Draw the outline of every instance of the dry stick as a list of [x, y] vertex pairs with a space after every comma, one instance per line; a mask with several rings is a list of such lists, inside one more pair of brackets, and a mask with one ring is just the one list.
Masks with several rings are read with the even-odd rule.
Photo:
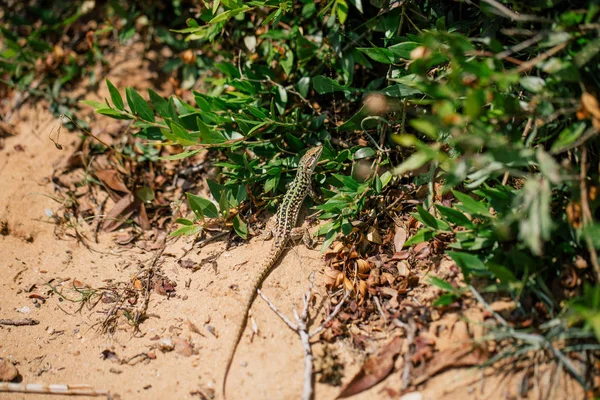
[[303, 295], [303, 309], [300, 316], [295, 308], [293, 311], [296, 322], [295, 324], [282, 313], [266, 296], [260, 289], [256, 290], [259, 295], [290, 329], [300, 336], [301, 341], [304, 351], [304, 378], [302, 400], [309, 400], [313, 398], [314, 389], [312, 377], [313, 375], [313, 358], [310, 341], [310, 338], [321, 332], [324, 328], [337, 314], [350, 293], [345, 291], [344, 296], [332, 312], [323, 322], [319, 327], [312, 332], [309, 332], [307, 324], [309, 317], [308, 311], [310, 304], [310, 299], [312, 296], [312, 291], [314, 284], [314, 271], [309, 278], [310, 283], [308, 291]]
[[522, 14], [518, 14], [511, 10], [507, 7], [495, 0], [482, 0], [486, 3], [494, 8], [495, 10], [494, 14], [517, 21], [524, 22], [553, 22], [552, 20], [540, 17], [534, 15]]
[[402, 376], [402, 380], [401, 391], [407, 390], [410, 385], [411, 381], [411, 377], [410, 373], [412, 364], [411, 359], [412, 355], [410, 350], [410, 346], [414, 344], [415, 337], [417, 328], [415, 321], [411, 319], [408, 324], [403, 322], [396, 318], [392, 322], [397, 326], [405, 330], [407, 337], [407, 350], [404, 356], [404, 366]]
[[10, 383], [0, 382], [0, 392], [23, 393], [32, 394], [36, 393], [41, 394], [57, 394], [64, 395], [87, 396], [104, 396], [108, 399], [112, 398], [107, 390], [96, 390], [88, 384], [74, 384], [70, 385], [62, 384], [32, 384]]
[[515, 70], [520, 74], [528, 71], [534, 67], [540, 62], [545, 60], [548, 58], [553, 56], [565, 48], [570, 42], [565, 42], [555, 46], [549, 50], [534, 58], [522, 64]]
[[[587, 149], [585, 146], [581, 146], [581, 161], [580, 184], [580, 198], [582, 210], [583, 211], [582, 216], [583, 228], [585, 229], [592, 220], [592, 216], [589, 204], [587, 187], [586, 183], [587, 175]], [[585, 235], [585, 240], [590, 257], [596, 276], [596, 282], [600, 283], [600, 266], [598, 262], [598, 256], [594, 244], [590, 235]]]
[[38, 325], [39, 321], [38, 320], [26, 318], [27, 319], [16, 320], [4, 319], [0, 319], [0, 325], [19, 326], [23, 326]]

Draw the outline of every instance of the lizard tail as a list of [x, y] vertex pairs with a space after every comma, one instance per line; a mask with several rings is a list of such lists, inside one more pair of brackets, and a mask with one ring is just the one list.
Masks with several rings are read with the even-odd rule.
[[226, 399], [226, 386], [228, 374], [234, 358], [236, 350], [242, 337], [247, 324], [249, 312], [257, 293], [264, 279], [268, 274], [273, 266], [276, 262], [283, 251], [285, 247], [285, 243], [274, 243], [265, 262], [263, 263], [264, 267], [259, 271], [259, 275], [254, 279], [248, 293], [246, 294], [242, 319], [235, 334], [234, 341], [229, 353], [223, 379], [222, 391], [223, 393], [223, 398]]

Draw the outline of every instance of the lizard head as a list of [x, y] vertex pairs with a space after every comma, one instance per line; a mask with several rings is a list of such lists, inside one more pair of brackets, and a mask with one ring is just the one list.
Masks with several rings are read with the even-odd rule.
[[305, 170], [308, 172], [309, 176], [312, 175], [321, 155], [323, 150], [323, 146], [317, 146], [308, 150], [303, 156], [300, 161], [300, 165], [305, 167]]

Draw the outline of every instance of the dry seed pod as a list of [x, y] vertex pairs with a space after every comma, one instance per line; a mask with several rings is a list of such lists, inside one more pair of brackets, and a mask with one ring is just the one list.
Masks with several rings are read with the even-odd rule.
[[354, 286], [352, 282], [346, 277], [344, 277], [344, 286], [345, 290], [349, 292], [353, 292], [354, 290]]
[[339, 272], [336, 278], [335, 283], [333, 286], [335, 288], [336, 288], [342, 285], [342, 282], [344, 282], [345, 276], [343, 272]]
[[326, 285], [331, 286], [336, 286], [337, 278], [340, 272], [330, 267], [326, 267], [324, 273], [325, 277]]
[[333, 254], [337, 254], [341, 253], [344, 249], [345, 245], [341, 242], [335, 242], [333, 246], [325, 251], [325, 255]]
[[367, 260], [361, 259], [357, 259], [356, 261], [358, 269], [358, 272], [363, 274], [367, 273], [371, 270], [371, 266], [369, 262]]
[[362, 280], [360, 280], [359, 283], [359, 289], [360, 299], [358, 305], [361, 305], [364, 301], [366, 298], [367, 289], [368, 287], [366, 281]]

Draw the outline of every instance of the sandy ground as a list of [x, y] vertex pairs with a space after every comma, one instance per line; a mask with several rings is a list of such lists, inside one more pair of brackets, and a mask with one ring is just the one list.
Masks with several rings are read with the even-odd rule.
[[[221, 398], [220, 387], [226, 356], [241, 316], [242, 295], [271, 244], [258, 239], [228, 250], [225, 242], [213, 242], [186, 255], [202, 266], [195, 273], [177, 263], [191, 239], [169, 240], [159, 261], [164, 274], [177, 285], [174, 297], [152, 294], [148, 309], [149, 318], [140, 325], [141, 332], [135, 335], [132, 328], [122, 324], [114, 334], [101, 334], [97, 328], [109, 306], [102, 304], [76, 312], [78, 304], [61, 301], [46, 283], [65, 288], [65, 295], [73, 296], [68, 284], [75, 279], [96, 289], [109, 282], [128, 281], [143, 267], [150, 264], [156, 252], [138, 248], [126, 249], [114, 243], [113, 235], [101, 234], [92, 251], [73, 238], [55, 233], [55, 225], [47, 215], [62, 207], [51, 182], [53, 164], [70, 152], [77, 141], [77, 134], [63, 131], [60, 140], [64, 150], [58, 150], [48, 138], [49, 132], [57, 127], [57, 123], [40, 102], [37, 106], [27, 105], [18, 110], [12, 121], [18, 132], [17, 136], [6, 138], [0, 154], [0, 221], [3, 225], [0, 245], [0, 319], [33, 318], [41, 322], [34, 326], [0, 326], [0, 357], [12, 361], [21, 373], [23, 383], [41, 383], [88, 384], [99, 390], [109, 390], [114, 399], [156, 399]], [[298, 337], [285, 326], [260, 298], [251, 309], [259, 334], [253, 335], [250, 322], [239, 347], [229, 376], [228, 395], [229, 399], [298, 399], [302, 391], [303, 353]], [[291, 308], [300, 306], [311, 272], [315, 273], [316, 291], [324, 297], [323, 278], [324, 261], [318, 251], [296, 246], [288, 251], [264, 284], [264, 291], [279, 308], [291, 316]], [[523, 379], [488, 378], [478, 369], [461, 369], [444, 372], [421, 386], [413, 399], [466, 398], [520, 398], [506, 393], [516, 390]], [[367, 354], [354, 350], [349, 342], [339, 339], [334, 345], [345, 364], [344, 384], [358, 371]], [[386, 381], [352, 398], [359, 399], [390, 399], [390, 390], [399, 388], [401, 371], [396, 371]], [[316, 382], [316, 399], [334, 399], [340, 389]], [[552, 398], [578, 398], [582, 391], [571, 381], [564, 381], [564, 391]], [[0, 399], [69, 398], [64, 396], [0, 393]], [[160, 344], [170, 341], [176, 346], [174, 351], [161, 352]], [[395, 333], [381, 331], [382, 344]], [[46, 302], [32, 298], [32, 294], [44, 295]], [[316, 344], [315, 354], [322, 349]]]

